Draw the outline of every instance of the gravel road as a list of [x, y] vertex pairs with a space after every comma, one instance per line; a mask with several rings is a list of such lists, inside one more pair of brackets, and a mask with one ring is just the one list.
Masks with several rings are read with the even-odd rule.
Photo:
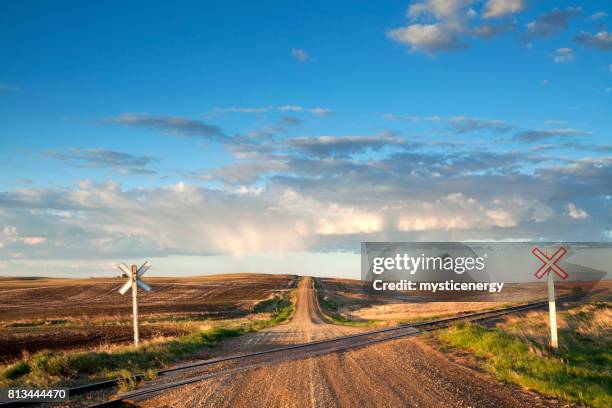
[[[252, 361], [250, 366], [244, 361], [215, 366], [212, 378], [176, 388], [138, 404], [144, 407], [433, 407], [557, 407], [566, 405], [519, 389], [511, 385], [503, 384], [486, 375], [452, 361], [417, 338], [404, 338], [348, 351], [260, 366], [258, 361]], [[237, 340], [228, 347], [233, 351], [245, 351], [337, 337], [358, 332], [359, 329], [331, 324], [322, 318], [311, 278], [305, 278], [300, 282], [296, 310], [290, 322]], [[200, 369], [180, 376], [203, 375], [207, 369]], [[172, 376], [158, 381], [175, 381], [177, 377]]]

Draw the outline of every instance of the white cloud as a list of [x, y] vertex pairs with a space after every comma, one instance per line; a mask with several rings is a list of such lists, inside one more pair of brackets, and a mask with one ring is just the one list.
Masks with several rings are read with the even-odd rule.
[[2, 232], [0, 238], [0, 249], [4, 248], [5, 246], [14, 242], [16, 242], [17, 238], [17, 230], [15, 226], [12, 226], [8, 225], [10, 226], [5, 226], [2, 230]]
[[578, 34], [575, 38], [576, 41], [584, 45], [589, 47], [598, 49], [602, 51], [607, 51], [612, 50], [612, 33], [605, 31], [601, 31], [594, 35], [583, 31]]
[[217, 126], [193, 119], [184, 117], [170, 116], [153, 116], [145, 114], [124, 113], [118, 116], [105, 119], [102, 123], [153, 129], [160, 131], [170, 135], [190, 137], [214, 140], [223, 140], [227, 138], [223, 130]]
[[243, 113], [264, 113], [269, 111], [273, 107], [269, 106], [263, 107], [215, 107], [213, 110], [216, 112]]
[[17, 230], [15, 226], [5, 226], [3, 229], [3, 235], [11, 237], [13, 237], [17, 235]]
[[440, 51], [445, 51], [463, 48], [465, 46], [462, 42], [459, 36], [460, 31], [454, 28], [440, 24], [416, 24], [401, 28], [392, 30], [387, 33], [388, 37], [394, 41], [403, 44], [408, 45], [412, 51], [422, 51], [428, 53], [434, 53]]
[[329, 116], [333, 114], [333, 112], [331, 109], [325, 108], [313, 108], [308, 111], [311, 113], [319, 116], [326, 117], [324, 116]]
[[559, 48], [555, 51], [554, 62], [559, 64], [560, 63], [569, 63], [574, 61], [575, 60], [575, 56], [572, 49], [571, 48], [567, 48], [563, 47], [565, 48]]
[[492, 18], [503, 17], [509, 15], [514, 14], [521, 11], [525, 8], [525, 2], [522, 0], [488, 0], [484, 7], [483, 17], [488, 18]]
[[[423, 147], [391, 132], [378, 135], [287, 138], [272, 144], [243, 146], [251, 154], [228, 165], [207, 170], [217, 183], [215, 188], [207, 188], [187, 181], [154, 187], [128, 187], [115, 183], [82, 182], [69, 187], [27, 188], [3, 192], [0, 196], [0, 236], [6, 261], [22, 256], [26, 259], [45, 259], [51, 256], [61, 259], [81, 259], [87, 257], [113, 260], [128, 257], [177, 255], [246, 254], [271, 252], [353, 250], [364, 240], [420, 240], [467, 239], [496, 239], [512, 236], [549, 237], [555, 239], [596, 240], [603, 237], [601, 225], [612, 225], [612, 217], [601, 193], [608, 191], [612, 178], [612, 157], [585, 158], [580, 160], [548, 156], [523, 148], [511, 151], [507, 144], [482, 150], [482, 145], [451, 150]], [[589, 134], [576, 129], [548, 127], [544, 130], [522, 132], [526, 141]], [[455, 117], [456, 122], [473, 128], [502, 125], [500, 121], [467, 122], [464, 117]], [[573, 223], [571, 214], [579, 216], [587, 204], [593, 223]], [[428, 116], [432, 123], [447, 123], [450, 117]], [[378, 150], [377, 154], [359, 157], [363, 150]], [[556, 211], [563, 213], [562, 217], [554, 217]]]
[[545, 86], [549, 84], [549, 80], [545, 79], [540, 81], [540, 85]]
[[309, 55], [304, 49], [300, 48], [293, 48], [291, 51], [291, 55], [298, 61], [303, 63], [307, 61], [310, 57]]
[[512, 22], [507, 22], [503, 24], [492, 25], [494, 24], [482, 24], [473, 28], [472, 34], [477, 37], [487, 39], [491, 39], [504, 33], [509, 30], [513, 30], [515, 28], [515, 24]]
[[474, 1], [469, 0], [425, 0], [425, 1], [413, 3], [408, 8], [408, 16], [414, 19], [424, 15], [430, 14], [433, 15], [439, 19], [453, 19], [457, 18], [465, 7]]
[[373, 136], [333, 136], [301, 137], [293, 138], [287, 140], [287, 145], [300, 151], [308, 156], [319, 157], [336, 157], [347, 156], [368, 151], [378, 151], [386, 147], [399, 146], [403, 146], [405, 141], [393, 134], [387, 133]]
[[523, 142], [534, 142], [551, 138], [568, 137], [581, 137], [591, 135], [593, 132], [572, 128], [556, 128], [554, 129], [534, 129], [522, 131], [514, 135], [514, 139]]
[[36, 237], [23, 237], [22, 240], [26, 245], [38, 245], [43, 243], [47, 241], [47, 238], [43, 237], [38, 237], [34, 236]]
[[298, 105], [282, 105], [278, 106], [268, 105], [269, 106], [257, 107], [215, 107], [212, 111], [223, 113], [243, 113], [247, 114], [254, 113], [265, 113], [273, 111], [288, 112], [308, 112], [314, 115], [324, 117], [333, 115], [333, 110], [331, 109], [322, 107], [308, 108]]
[[567, 209], [569, 217], [573, 219], [584, 219], [588, 217], [588, 213], [584, 210], [576, 207], [574, 203], [568, 203], [567, 205]]
[[513, 126], [501, 120], [495, 119], [484, 119], [469, 117], [461, 115], [447, 117], [437, 116], [396, 115], [398, 114], [387, 113], [382, 115], [383, 119], [392, 120], [417, 121], [433, 122], [436, 123], [445, 122], [449, 125], [449, 129], [458, 134], [468, 133], [470, 132], [486, 130], [492, 131], [496, 133], [503, 133], [511, 130]]
[[591, 20], [598, 20], [603, 19], [608, 17], [608, 14], [605, 12], [597, 12], [593, 14], [590, 17]]
[[[400, 44], [406, 45], [410, 51], [431, 54], [440, 52], [456, 50], [468, 47], [467, 39], [474, 38], [491, 39], [509, 30], [515, 30], [515, 23], [507, 20], [501, 24], [482, 23], [478, 18], [478, 13], [470, 6], [476, 2], [472, 0], [425, 0], [410, 4], [407, 13], [409, 23], [402, 27], [388, 30], [386, 34], [389, 39]], [[506, 16], [518, 12], [524, 8], [524, 0], [511, 0], [507, 1], [489, 0], [484, 7], [483, 18], [487, 19]]]
[[289, 111], [294, 112], [302, 111], [305, 109], [301, 106], [297, 105], [284, 105], [279, 107], [280, 110], [285, 112]]
[[[331, 237], [378, 233], [388, 230], [404, 231], [447, 230], [472, 228], [483, 229], [514, 226], [523, 218], [516, 202], [492, 201], [481, 202], [461, 195], [445, 195], [441, 199], [430, 201], [423, 197], [404, 197], [399, 200], [385, 200], [385, 206], [367, 205], [359, 200], [361, 187], [356, 183], [336, 190], [335, 199], [322, 197], [287, 186], [278, 186], [256, 191], [248, 189], [235, 192], [225, 192], [196, 187], [182, 182], [160, 188], [128, 190], [124, 191], [116, 184], [85, 183], [73, 191], [61, 191], [63, 202], [54, 203], [49, 201], [55, 194], [51, 191], [35, 190], [19, 193], [22, 200], [33, 200], [43, 207], [68, 207], [79, 213], [78, 217], [53, 217], [48, 208], [42, 208], [28, 217], [28, 222], [34, 225], [48, 225], [57, 237], [54, 241], [54, 255], [69, 258], [78, 258], [86, 254], [95, 257], [184, 254], [228, 253], [237, 255], [251, 253], [297, 251], [310, 249], [325, 237]], [[46, 237], [28, 236], [21, 240], [27, 247], [34, 247], [47, 241]], [[382, 194], [388, 186], [378, 186]], [[529, 208], [538, 208], [533, 202]]]
[[451, 230], [481, 228], [488, 229], [492, 227], [511, 227], [517, 225], [517, 219], [510, 211], [498, 207], [493, 203], [486, 205], [481, 204], [476, 199], [468, 197], [461, 193], [452, 193], [433, 202], [421, 204], [420, 209], [410, 211], [410, 215], [403, 215], [399, 217], [397, 226], [400, 231], [416, 231], [439, 230], [447, 231]]
[[419, 51], [431, 54], [442, 51], [448, 51], [462, 48], [466, 46], [461, 37], [470, 31], [467, 22], [468, 12], [467, 7], [473, 2], [470, 0], [427, 0], [422, 2], [414, 3], [409, 6], [407, 14], [412, 23], [420, 19], [427, 21], [433, 16], [435, 23], [416, 23], [387, 31], [387, 37], [391, 40], [408, 46], [411, 51]]
[[571, 20], [573, 18], [583, 11], [581, 7], [569, 7], [564, 10], [555, 8], [550, 12], [541, 15], [534, 21], [527, 23], [526, 26], [527, 31], [526, 33], [528, 38], [539, 37], [550, 37], [559, 34], [567, 27]]
[[279, 207], [298, 212], [305, 218], [298, 226], [297, 232], [306, 235], [318, 234], [323, 235], [337, 235], [380, 232], [384, 227], [384, 214], [352, 206], [348, 206], [332, 202], [325, 202], [305, 196], [292, 189], [285, 189], [279, 197]]

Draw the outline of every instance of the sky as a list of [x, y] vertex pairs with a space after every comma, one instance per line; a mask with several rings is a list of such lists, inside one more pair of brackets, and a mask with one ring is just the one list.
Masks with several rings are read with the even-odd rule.
[[600, 1], [581, 2], [510, 0], [368, 1], [156, 2], [4, 1], [0, 10], [0, 275], [107, 276], [118, 274], [116, 263], [152, 261], [151, 275], [179, 275], [242, 272], [294, 273], [321, 276], [358, 277], [361, 241], [537, 240], [612, 241], [612, 4]]

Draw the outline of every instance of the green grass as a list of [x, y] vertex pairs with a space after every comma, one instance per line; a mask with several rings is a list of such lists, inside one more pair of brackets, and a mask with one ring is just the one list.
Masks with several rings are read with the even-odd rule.
[[[120, 319], [87, 319], [79, 318], [72, 320], [39, 320], [12, 322], [0, 324], [0, 329], [40, 327], [46, 327], [59, 328], [57, 327], [74, 328], [108, 326], [127, 326], [132, 324], [132, 318]], [[142, 317], [140, 321], [143, 324], [166, 323], [193, 322], [215, 320], [210, 315], [194, 315], [147, 316]]]
[[399, 324], [402, 325], [406, 325], [415, 324], [432, 321], [452, 316], [451, 314], [439, 315], [441, 314], [435, 314], [433, 315], [421, 316], [410, 319], [400, 321]]
[[322, 294], [322, 288], [318, 279], [314, 279], [314, 284], [317, 294], [317, 298], [321, 308], [323, 316], [329, 321], [335, 324], [357, 327], [371, 327], [375, 326], [379, 323], [374, 320], [354, 320], [344, 317], [338, 312], [340, 305], [329, 297]]
[[13, 380], [29, 373], [30, 371], [30, 366], [24, 361], [19, 361], [5, 368], [0, 374], [0, 380]]
[[277, 296], [273, 298], [265, 300], [255, 305], [253, 309], [254, 313], [269, 312], [274, 312], [278, 313], [282, 309], [287, 306], [291, 303], [289, 299]]
[[136, 348], [125, 346], [110, 352], [84, 351], [65, 352], [43, 351], [35, 353], [30, 359], [20, 361], [0, 370], [0, 383], [7, 386], [16, 385], [49, 386], [80, 377], [104, 377], [109, 378], [126, 377], [126, 373], [138, 373], [153, 367], [159, 367], [195, 352], [203, 347], [213, 346], [223, 339], [240, 335], [245, 330], [241, 327], [233, 328], [216, 328], [194, 333], [164, 342], [156, 343], [148, 343]]
[[150, 378], [154, 369], [162, 367], [194, 353], [206, 347], [214, 347], [224, 339], [255, 331], [284, 322], [292, 315], [294, 307], [289, 298], [285, 298], [270, 320], [257, 320], [234, 326], [212, 328], [161, 342], [147, 342], [136, 348], [129, 346], [118, 347], [110, 351], [80, 351], [58, 352], [45, 350], [36, 353], [29, 358], [6, 366], [0, 366], [0, 386], [13, 386], [17, 385], [40, 386], [63, 385], [103, 378], [120, 378], [119, 385], [124, 390], [135, 386], [134, 375], [145, 372], [149, 373], [145, 377]]
[[140, 377], [136, 375], [128, 370], [123, 369], [118, 372], [117, 379], [117, 387], [120, 392], [125, 392], [133, 390], [137, 387], [139, 383], [155, 379], [158, 377], [158, 373], [156, 369], [149, 369], [143, 374]]
[[264, 329], [265, 328], [279, 324], [284, 322], [290, 318], [294, 311], [294, 302], [288, 300], [288, 298], [284, 299], [288, 302], [276, 312], [271, 319], [267, 320], [260, 320], [254, 321], [248, 324], [245, 328], [245, 332], [252, 332]]
[[10, 328], [29, 327], [44, 326], [48, 326], [52, 325], [54, 326], [67, 324], [69, 322], [66, 320], [34, 320], [36, 321], [20, 322], [15, 322], [4, 325], [4, 327]]
[[556, 353], [539, 344], [509, 333], [499, 328], [488, 328], [473, 324], [459, 324], [447, 330], [439, 333], [439, 338], [449, 346], [467, 350], [482, 358], [484, 367], [502, 380], [515, 383], [526, 388], [534, 390], [546, 395], [561, 398], [567, 401], [592, 407], [612, 407], [612, 355], [609, 347], [596, 341], [561, 332], [559, 337], [571, 339]]
[[321, 297], [319, 300], [320, 304], [325, 310], [333, 312], [337, 312], [338, 308], [338, 306], [335, 302], [330, 299], [326, 297]]
[[125, 392], [130, 391], [136, 388], [138, 384], [137, 378], [128, 370], [120, 370], [118, 374], [117, 381], [117, 387], [120, 392]]
[[374, 320], [355, 320], [349, 319], [341, 315], [337, 314], [330, 314], [324, 313], [324, 317], [330, 321], [336, 324], [348, 326], [359, 327], [372, 327], [377, 326], [378, 322]]

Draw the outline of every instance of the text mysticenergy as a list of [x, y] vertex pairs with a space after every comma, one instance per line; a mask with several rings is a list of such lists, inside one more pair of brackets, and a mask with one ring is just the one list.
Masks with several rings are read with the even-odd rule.
[[391, 290], [402, 291], [406, 290], [410, 291], [414, 290], [434, 292], [439, 291], [488, 291], [492, 293], [500, 293], [505, 283], [489, 282], [454, 282], [453, 280], [442, 282], [415, 282], [404, 280], [393, 282], [385, 282], [381, 280], [376, 280], [372, 282], [374, 290], [381, 291]]

